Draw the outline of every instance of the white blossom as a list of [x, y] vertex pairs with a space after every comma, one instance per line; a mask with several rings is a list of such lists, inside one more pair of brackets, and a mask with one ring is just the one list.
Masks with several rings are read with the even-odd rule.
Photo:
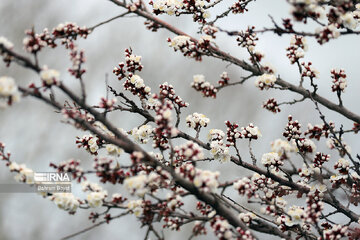
[[188, 127], [196, 129], [196, 128], [201, 127], [206, 127], [210, 121], [209, 117], [208, 119], [204, 114], [201, 114], [196, 112], [192, 114], [187, 116], [186, 119], [186, 120]]
[[143, 125], [138, 128], [133, 128], [131, 132], [131, 133], [134, 138], [136, 142], [144, 144], [148, 142], [153, 132], [153, 128], [149, 125]]
[[2, 77], [0, 77], [0, 98], [5, 98], [6, 101], [10, 101], [11, 103], [20, 101], [20, 93], [16, 84], [13, 78], [4, 76]]
[[95, 208], [102, 206], [103, 201], [106, 197], [107, 195], [107, 191], [97, 191], [95, 192], [90, 192], [87, 196], [87, 201], [90, 207]]
[[9, 40], [2, 36], [0, 36], [0, 44], [1, 44], [7, 49], [12, 49], [14, 47], [13, 43], [9, 41]]
[[270, 89], [268, 88], [273, 87], [276, 81], [276, 76], [273, 74], [267, 74], [265, 73], [257, 78], [255, 82], [255, 86], [261, 89]]
[[217, 180], [220, 174], [218, 171], [214, 172], [207, 170], [196, 169], [195, 177], [194, 180], [194, 184], [195, 186], [200, 188], [202, 191], [207, 192], [214, 192], [216, 191], [219, 184]]
[[75, 213], [77, 209], [79, 206], [79, 200], [71, 193], [54, 193], [53, 195], [49, 197], [58, 207], [58, 208], [62, 209], [71, 213]]
[[59, 82], [60, 73], [56, 70], [52, 69], [45, 69], [40, 72], [40, 77], [43, 82], [48, 86], [50, 86]]

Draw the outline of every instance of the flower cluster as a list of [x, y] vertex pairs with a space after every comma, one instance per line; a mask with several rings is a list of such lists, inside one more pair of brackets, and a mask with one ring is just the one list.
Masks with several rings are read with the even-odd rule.
[[312, 67], [312, 63], [310, 62], [306, 63], [304, 62], [300, 64], [304, 67], [303, 68], [302, 77], [309, 77], [311, 79], [320, 77], [319, 76], [319, 72], [315, 69]]
[[141, 71], [143, 67], [141, 64], [141, 56], [138, 56], [132, 53], [132, 49], [125, 49], [125, 53], [126, 69], [125, 68], [125, 63], [121, 62], [117, 65], [120, 67], [115, 67], [113, 70], [113, 72], [118, 78], [120, 80], [124, 78], [125, 78], [128, 74], [130, 78], [136, 71]]
[[274, 97], [267, 100], [268, 101], [263, 102], [263, 103], [262, 107], [274, 113], [280, 112], [281, 111], [277, 102]]
[[49, 88], [54, 85], [59, 85], [60, 83], [60, 74], [57, 70], [44, 68], [40, 73], [40, 77], [42, 81], [42, 85], [47, 88]]
[[210, 120], [211, 119], [207, 118], [204, 114], [201, 114], [196, 112], [192, 114], [187, 116], [186, 119], [187, 126], [196, 130], [197, 131], [199, 131], [201, 127], [205, 127], [209, 124]]
[[310, 0], [306, 1], [300, 0], [293, 0], [289, 1], [292, 5], [293, 6], [291, 12], [291, 13], [296, 21], [302, 21], [305, 23], [307, 22], [307, 18], [312, 18], [316, 19], [321, 18], [325, 15], [325, 12], [324, 7], [317, 3], [320, 1], [314, 0]]
[[304, 133], [304, 135], [309, 135], [310, 140], [311, 139], [314, 138], [318, 140], [323, 136], [326, 138], [328, 137], [331, 131], [331, 129], [334, 129], [335, 127], [335, 123], [330, 121], [328, 124], [324, 124], [318, 125], [313, 126], [313, 125], [309, 123], [307, 127], [308, 128]]
[[246, 195], [249, 199], [254, 196], [257, 197], [258, 197], [257, 193], [256, 192], [257, 188], [248, 177], [243, 177], [245, 178], [240, 179], [233, 184], [234, 189], [237, 190], [240, 195]]
[[52, 33], [55, 38], [62, 38], [64, 43], [67, 41], [64, 39], [71, 40], [76, 40], [78, 35], [79, 36], [82, 37], [86, 39], [88, 35], [89, 33], [90, 35], [91, 30], [84, 26], [85, 27], [80, 27], [75, 23], [68, 22], [64, 23], [60, 23], [57, 27], [53, 29]]
[[138, 175], [131, 177], [125, 179], [124, 184], [125, 188], [132, 194], [134, 194], [140, 197], [142, 197], [147, 193], [151, 191], [151, 185], [153, 185], [157, 182], [160, 177], [159, 175], [154, 172], [152, 172], [148, 175], [147, 176], [144, 172], [140, 172]]
[[248, 11], [247, 7], [246, 9], [247, 1], [245, 0], [240, 0], [236, 1], [231, 7], [231, 10], [233, 14], [245, 13], [243, 12]]
[[333, 225], [332, 228], [328, 229], [326, 229], [323, 233], [323, 239], [325, 240], [340, 239], [344, 237], [349, 236], [350, 232], [349, 234], [348, 228], [347, 226], [337, 225]]
[[188, 141], [182, 145], [174, 147], [174, 151], [177, 158], [183, 160], [189, 160], [194, 161], [203, 159], [204, 157], [202, 150], [199, 145], [191, 141]]
[[292, 141], [293, 145], [297, 147], [297, 150], [300, 152], [307, 153], [312, 153], [316, 151], [316, 146], [313, 141], [310, 140], [305, 138], [301, 138], [297, 139], [293, 139]]
[[313, 186], [310, 192], [308, 193], [306, 201], [307, 205], [306, 210], [305, 208], [306, 220], [308, 222], [314, 223], [318, 222], [320, 216], [324, 208], [324, 204], [322, 201], [324, 194], [325, 191], [327, 190], [325, 185], [320, 185], [316, 186]]
[[290, 42], [290, 47], [287, 48], [287, 56], [290, 60], [291, 64], [294, 64], [296, 61], [297, 63], [299, 59], [304, 57], [304, 51], [307, 51], [308, 45], [305, 37], [296, 35], [293, 35]]
[[277, 153], [282, 159], [286, 159], [288, 158], [288, 154], [295, 151], [294, 147], [287, 142], [287, 141], [281, 139], [277, 139], [272, 142], [271, 143], [271, 149], [272, 151]]
[[130, 49], [125, 49], [125, 60], [127, 69], [126, 70], [130, 73], [135, 73], [135, 71], [141, 71], [143, 67], [141, 64], [141, 56], [136, 56], [138, 55], [133, 54], [131, 47]]
[[251, 139], [255, 139], [255, 140], [262, 136], [261, 132], [260, 131], [257, 126], [255, 126], [251, 123], [246, 127], [242, 127], [241, 130], [241, 137]]
[[261, 161], [264, 166], [268, 168], [273, 168], [278, 171], [280, 166], [282, 166], [284, 164], [280, 157], [277, 153], [273, 152], [271, 152], [269, 153], [263, 154]]
[[229, 84], [230, 79], [227, 72], [223, 72], [220, 76], [221, 80], [218, 81], [218, 82], [220, 86], [224, 86]]
[[209, 97], [216, 98], [217, 90], [210, 82], [205, 81], [205, 79], [204, 75], [194, 75], [193, 78], [193, 82], [191, 83], [191, 87], [195, 89], [197, 91], [202, 92], [203, 96], [205, 97]]
[[250, 225], [253, 219], [256, 219], [257, 217], [254, 213], [250, 212], [246, 212], [248, 213], [240, 213], [239, 216], [240, 220], [246, 224], [246, 225]]
[[273, 74], [269, 74], [265, 73], [258, 77], [255, 82], [255, 86], [259, 88], [261, 90], [266, 89], [266, 90], [274, 86], [274, 85], [276, 81], [277, 80], [275, 75]]
[[220, 217], [216, 217], [211, 221], [210, 225], [214, 232], [214, 233], [218, 239], [233, 239], [233, 235], [231, 230], [231, 226], [228, 222], [228, 221]]
[[177, 129], [173, 127], [171, 123], [172, 119], [172, 113], [173, 105], [170, 101], [165, 99], [161, 99], [161, 104], [156, 106], [155, 109], [156, 114], [155, 121], [156, 125], [157, 123], [157, 128], [155, 128], [154, 133], [154, 147], [156, 148], [160, 148], [164, 149], [168, 148], [167, 143], [168, 143], [168, 139], [169, 137], [177, 135]]
[[336, 69], [332, 69], [331, 72], [331, 77], [333, 80], [332, 91], [335, 92], [344, 92], [346, 87], [347, 87], [347, 83], [346, 76], [344, 69], [339, 69], [341, 70]]
[[44, 32], [40, 34], [36, 34], [33, 28], [29, 30], [26, 30], [25, 33], [27, 35], [23, 40], [24, 49], [28, 52], [31, 53], [35, 54], [43, 48], [49, 45], [54, 44], [53, 41], [54, 41], [51, 37], [47, 29], [44, 29]]
[[208, 137], [210, 144], [211, 149], [210, 152], [213, 156], [215, 160], [218, 160], [223, 163], [223, 162], [227, 162], [230, 160], [231, 156], [229, 152], [229, 147], [224, 144], [223, 139], [225, 135], [223, 131], [216, 129], [211, 129], [209, 132]]
[[50, 200], [54, 202], [57, 206], [59, 208], [69, 212], [70, 214], [74, 214], [79, 206], [81, 202], [78, 198], [77, 198], [71, 193], [54, 193], [53, 195], [49, 197]]
[[229, 145], [234, 146], [236, 142], [236, 139], [242, 138], [241, 132], [237, 129], [239, 126], [239, 125], [235, 123], [231, 124], [230, 121], [226, 121], [225, 124], [227, 127], [227, 140], [229, 143]]
[[0, 107], [4, 107], [7, 105], [11, 105], [12, 103], [19, 102], [20, 100], [20, 93], [14, 79], [9, 77], [3, 76], [4, 77], [0, 77], [0, 100], [4, 98], [5, 102], [0, 101]]
[[84, 50], [78, 50], [76, 46], [73, 46], [69, 49], [71, 49], [70, 54], [70, 59], [72, 63], [72, 67], [68, 69], [71, 75], [78, 79], [80, 79], [82, 75], [86, 72], [86, 69], [82, 68], [82, 64], [86, 62], [86, 60]]
[[98, 184], [92, 183], [86, 181], [82, 183], [82, 188], [84, 192], [89, 191], [89, 193], [87, 196], [86, 201], [91, 208], [97, 208], [102, 206], [104, 200], [107, 196], [108, 195], [106, 190], [103, 190]]
[[216, 192], [218, 185], [219, 187], [218, 178], [220, 174], [218, 171], [214, 172], [207, 170], [196, 169], [195, 174], [194, 180], [193, 181], [195, 186], [199, 188], [204, 192]]
[[285, 223], [287, 226], [302, 225], [305, 220], [306, 214], [305, 216], [305, 211], [302, 207], [294, 205], [290, 207], [287, 213], [289, 217]]
[[205, 19], [210, 17], [210, 12], [206, 11], [205, 4], [206, 2], [210, 2], [210, 0], [195, 0], [191, 1], [171, 0], [151, 0], [149, 4], [153, 6], [153, 11], [155, 14], [159, 14], [166, 13], [169, 15], [179, 15], [182, 13], [191, 13], [193, 14], [193, 18], [195, 22], [205, 23], [206, 21]]
[[150, 94], [151, 88], [147, 86], [144, 84], [144, 80], [138, 75], [132, 75], [131, 78], [126, 80], [123, 85], [125, 90], [127, 90], [131, 92], [131, 93], [140, 97], [143, 98]]
[[132, 136], [134, 137], [135, 141], [139, 143], [144, 144], [148, 142], [150, 138], [153, 133], [153, 128], [149, 125], [145, 124], [147, 125], [143, 125], [138, 128], [133, 128], [131, 132]]
[[256, 45], [256, 41], [259, 39], [254, 31], [255, 27], [253, 25], [252, 27], [248, 27], [248, 29], [239, 33], [239, 37], [236, 39], [238, 43], [239, 46], [246, 48], [251, 52], [253, 52]]
[[192, 41], [190, 37], [182, 35], [178, 35], [180, 36], [177, 36], [172, 39], [168, 38], [169, 46], [171, 47], [175, 50], [173, 51], [179, 51], [183, 53], [183, 55], [188, 57], [193, 58], [198, 61], [201, 61], [202, 59], [202, 55], [198, 48], [197, 44], [193, 41]]
[[89, 135], [85, 135], [81, 138], [77, 137], [76, 144], [78, 144], [79, 149], [81, 147], [82, 147], [90, 153], [94, 155], [96, 155], [98, 154], [97, 150], [98, 152], [99, 146], [103, 143], [101, 143], [99, 138], [90, 134]]
[[334, 168], [335, 169], [336, 169], [343, 175], [347, 175], [349, 171], [350, 167], [350, 165], [349, 161], [343, 158], [341, 158], [335, 163]]
[[8, 66], [10, 65], [12, 58], [12, 56], [5, 51], [8, 50], [12, 50], [14, 46], [12, 42], [9, 41], [9, 40], [2, 36], [0, 36], [0, 54], [3, 58], [3, 60], [6, 64]]
[[285, 128], [285, 132], [284, 130], [283, 136], [287, 138], [288, 142], [289, 141], [292, 139], [299, 139], [301, 135], [301, 130], [300, 132], [301, 125], [298, 121], [298, 120], [293, 121], [293, 119], [291, 115], [289, 115], [288, 118], [288, 122], [286, 127]]
[[315, 157], [313, 161], [314, 167], [316, 167], [321, 168], [324, 163], [329, 161], [330, 157], [331, 156], [323, 153], [317, 152], [315, 155]]
[[331, 24], [329, 25], [318, 29], [316, 34], [316, 38], [319, 44], [323, 44], [327, 42], [331, 39], [335, 39], [339, 37], [340, 35], [340, 33], [337, 28], [337, 24]]
[[216, 38], [215, 34], [220, 30], [216, 27], [212, 25], [205, 25], [202, 29], [203, 33], [204, 33], [209, 36], [210, 36], [214, 39]]
[[133, 95], [137, 95], [141, 98], [145, 98], [150, 94], [151, 88], [145, 85], [143, 80], [140, 76], [135, 74], [136, 71], [141, 71], [143, 67], [141, 64], [141, 57], [133, 54], [131, 49], [125, 49], [125, 58], [126, 64], [122, 62], [119, 63], [118, 66], [113, 69], [113, 73], [117, 76], [119, 80], [126, 78], [126, 81], [123, 83], [124, 89], [130, 91]]
[[18, 164], [15, 162], [10, 162], [8, 165], [9, 170], [12, 172], [17, 172], [18, 174], [14, 177], [16, 181], [21, 182], [23, 182], [27, 184], [33, 184], [34, 182], [34, 174], [33, 170], [25, 166], [27, 165], [23, 164]]
[[118, 156], [122, 154], [123, 153], [123, 149], [113, 144], [106, 144], [105, 147], [106, 150], [109, 155], [114, 156]]
[[165, 98], [171, 101], [173, 104], [178, 106], [179, 108], [186, 107], [189, 105], [188, 103], [183, 101], [182, 98], [177, 95], [176, 94], [174, 89], [172, 85], [166, 82], [162, 84], [161, 83], [159, 87], [160, 89], [160, 94], [159, 92], [160, 98]]
[[124, 179], [131, 174], [129, 173], [124, 171], [123, 169], [119, 168], [118, 163], [114, 162], [115, 161], [111, 158], [103, 157], [99, 158], [95, 158], [94, 161], [93, 168], [94, 168], [96, 172], [96, 176], [99, 177], [100, 181], [103, 183], [109, 182], [113, 184], [119, 183], [123, 183]]

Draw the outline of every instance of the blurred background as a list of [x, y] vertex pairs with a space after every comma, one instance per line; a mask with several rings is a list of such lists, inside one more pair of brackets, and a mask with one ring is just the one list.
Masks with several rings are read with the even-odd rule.
[[[89, 103], [96, 105], [106, 92], [105, 79], [108, 74], [109, 83], [118, 90], [122, 89], [122, 85], [112, 73], [112, 68], [124, 59], [124, 49], [131, 46], [136, 55], [141, 55], [144, 68], [140, 75], [155, 93], [159, 84], [167, 81], [173, 85], [178, 95], [191, 104], [183, 113], [183, 120], [189, 114], [200, 111], [211, 119], [210, 125], [202, 132], [201, 137], [205, 142], [208, 129], [215, 128], [225, 130], [224, 120], [236, 121], [242, 127], [251, 122], [260, 128], [263, 137], [252, 145], [256, 156], [260, 158], [263, 153], [270, 151], [270, 142], [282, 136], [282, 131], [287, 122], [287, 116], [291, 114], [303, 124], [304, 131], [308, 122], [313, 124], [322, 123], [312, 103], [308, 100], [293, 106], [281, 106], [281, 113], [276, 115], [261, 108], [262, 102], [273, 96], [280, 102], [301, 98], [295, 94], [276, 90], [260, 91], [254, 87], [255, 78], [248, 80], [245, 84], [221, 90], [216, 99], [203, 98], [201, 94], [190, 88], [193, 75], [202, 73], [210, 83], [216, 84], [222, 72], [227, 71], [232, 82], [248, 74], [237, 67], [214, 59], [204, 58], [202, 62], [196, 62], [169, 48], [166, 39], [175, 35], [161, 28], [156, 34], [144, 28], [144, 19], [134, 17], [125, 17], [99, 27], [85, 40], [81, 39], [77, 41], [79, 48], [85, 50], [87, 72], [84, 76]], [[85, 134], [61, 122], [62, 116], [43, 103], [31, 98], [24, 98], [21, 102], [8, 109], [0, 110], [0, 141], [6, 143], [7, 150], [12, 152], [12, 160], [26, 165], [37, 172], [50, 171], [49, 162], [57, 163], [72, 158], [81, 159], [84, 169], [91, 169], [93, 157], [75, 146], [75, 137]], [[106, 0], [67, 0], [57, 1], [35, 0], [2, 0], [0, 4], [0, 36], [4, 36], [14, 43], [16, 52], [25, 54], [22, 45], [25, 30], [34, 27], [38, 33], [46, 27], [50, 29], [63, 22], [74, 22], [81, 26], [92, 26], [119, 14], [125, 11]], [[54, 203], [35, 194], [27, 193], [0, 193], [0, 239], [58, 239], [92, 225], [88, 218], [90, 210], [78, 210], [74, 216], [59, 209]], [[356, 36], [347, 36], [321, 46], [313, 39], [308, 39], [309, 49], [305, 56], [305, 61], [312, 61], [314, 67], [321, 73], [318, 80], [319, 93], [337, 103], [337, 95], [331, 92], [330, 70], [335, 67], [344, 68], [348, 77], [348, 88], [343, 96], [344, 105], [354, 112], [360, 113], [359, 99], [360, 81], [360, 72], [359, 61], [360, 47]], [[259, 28], [272, 26], [268, 15], [272, 15], [279, 24], [282, 18], [289, 17], [290, 6], [283, 0], [270, 1], [260, 0], [249, 5], [249, 12], [241, 15], [230, 15], [217, 23], [226, 30], [245, 30], [250, 24]], [[290, 35], [280, 37], [270, 33], [262, 34], [256, 48], [266, 54], [264, 61], [272, 64], [282, 78], [290, 82], [297, 83], [299, 79], [296, 66], [290, 65], [284, 49], [289, 45]], [[73, 239], [96, 239], [100, 238], [133, 239], [143, 239], [146, 229], [141, 227], [133, 215], [98, 227]], [[79, 93], [79, 85], [66, 70], [71, 66], [68, 52], [60, 45], [56, 50], [45, 49], [39, 54], [40, 64], [60, 71], [62, 80]], [[12, 76], [20, 86], [27, 86], [31, 81], [39, 82], [38, 76], [31, 71], [22, 68], [13, 63], [9, 69], [0, 64], [0, 75]], [[243, 59], [248, 59], [247, 54], [237, 46], [236, 39], [221, 33], [217, 35], [216, 42], [221, 49]], [[247, 174], [244, 170], [236, 168], [230, 163], [224, 164], [210, 163], [200, 167], [222, 171], [222, 180], [239, 178]], [[198, 25], [192, 22], [191, 16], [178, 18], [159, 16], [192, 36], [198, 37]], [[116, 125], [128, 130], [139, 125], [144, 120], [133, 115], [122, 113], [115, 113], [110, 117]], [[327, 119], [335, 121], [337, 127], [343, 124], [345, 129], [352, 128], [352, 122], [322, 107]], [[13, 174], [9, 172], [4, 163], [0, 163], [0, 183], [14, 183]], [[182, 233], [165, 232], [169, 239], [184, 239], [191, 235], [191, 228], [187, 227]], [[358, 137], [348, 135], [344, 140], [352, 147], [353, 153], [358, 153], [360, 143]], [[332, 154], [332, 161], [336, 161], [338, 157], [336, 153], [327, 149], [323, 140], [318, 145], [318, 149]], [[242, 141], [240, 150], [246, 160], [250, 160], [247, 147], [247, 141]], [[111, 193], [118, 192], [126, 194], [121, 188], [107, 184], [105, 188]], [[224, 9], [229, 3], [211, 11], [213, 17]], [[74, 186], [74, 194], [80, 197], [85, 197], [78, 187]], [[182, 121], [181, 129], [193, 134]], [[307, 29], [313, 31], [316, 26], [309, 24]], [[205, 239], [214, 239], [211, 231]], [[243, 201], [237, 195], [236, 200]], [[298, 166], [302, 165], [300, 159]]]

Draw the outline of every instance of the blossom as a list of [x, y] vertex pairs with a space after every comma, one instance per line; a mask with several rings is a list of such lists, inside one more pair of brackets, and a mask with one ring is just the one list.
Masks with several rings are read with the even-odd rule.
[[281, 161], [279, 156], [278, 154], [274, 152], [269, 152], [271, 153], [267, 153], [263, 154], [261, 161], [262, 163], [265, 167], [278, 168], [278, 167], [283, 165], [283, 161]]
[[57, 70], [51, 69], [45, 69], [40, 72], [40, 76], [44, 86], [50, 86], [55, 84], [55, 85], [59, 83], [59, 80], [60, 74]]
[[18, 172], [19, 173], [15, 176], [15, 180], [19, 182], [24, 182], [28, 184], [33, 184], [34, 182], [34, 173], [32, 169], [28, 168], [27, 168], [25, 164], [21, 164], [19, 165], [15, 163], [9, 165], [10, 170]]
[[0, 98], [5, 98], [7, 102], [7, 104], [11, 105], [14, 102], [19, 102], [20, 100], [20, 93], [16, 84], [13, 78], [4, 76], [2, 77], [0, 77]]
[[262, 137], [262, 135], [258, 127], [253, 125], [251, 122], [247, 127], [242, 127], [241, 129], [241, 133], [242, 137], [252, 139], [259, 139], [257, 138]]
[[107, 195], [107, 191], [96, 191], [94, 192], [90, 192], [87, 196], [87, 201], [90, 207], [95, 208], [102, 206], [103, 201], [106, 197]]
[[294, 225], [303, 223], [305, 216], [305, 212], [303, 208], [294, 205], [289, 208], [288, 212], [287, 212], [289, 216], [290, 216], [285, 223], [288, 226], [292, 226]]
[[127, 205], [127, 208], [137, 217], [141, 216], [143, 214], [143, 210], [142, 206], [143, 202], [140, 198], [139, 200], [130, 200]]
[[67, 211], [72, 214], [76, 212], [76, 211], [79, 206], [79, 200], [71, 193], [54, 193], [53, 195], [49, 197], [58, 207], [59, 208], [64, 210]]
[[215, 141], [219, 141], [223, 139], [224, 139], [225, 135], [225, 134], [222, 130], [216, 129], [211, 129], [209, 132], [208, 137], [208, 139], [210, 142]]
[[109, 155], [113, 155], [118, 156], [122, 153], [123, 153], [123, 149], [116, 146], [117, 145], [111, 144], [106, 144], [105, 147]]
[[174, 37], [171, 41], [169, 45], [170, 46], [174, 48], [175, 50], [179, 50], [187, 45], [193, 45], [195, 44], [191, 41], [190, 37], [182, 35], [181, 35]]
[[187, 142], [179, 146], [175, 146], [174, 149], [175, 152], [177, 156], [184, 159], [185, 160], [190, 160], [195, 161], [201, 159], [205, 158], [204, 157], [202, 150], [202, 148], [197, 144], [191, 141], [187, 141]]
[[358, 22], [357, 21], [354, 17], [353, 13], [347, 12], [349, 13], [346, 13], [340, 17], [341, 20], [343, 25], [345, 26], [343, 27], [353, 30], [357, 27]]
[[142, 197], [148, 192], [147, 186], [148, 177], [144, 174], [139, 174], [139, 175], [127, 178], [126, 180], [125, 178], [124, 184], [125, 188], [132, 194], [136, 194], [137, 196]]
[[191, 87], [195, 89], [197, 91], [202, 92], [203, 96], [206, 97], [211, 97], [215, 98], [218, 90], [209, 82], [205, 81], [205, 79], [204, 75], [198, 74], [193, 76], [193, 82], [191, 83]]
[[189, 128], [199, 129], [201, 127], [206, 127], [210, 121], [209, 117], [208, 119], [204, 114], [201, 114], [196, 112], [192, 114], [187, 116], [186, 118], [186, 122]]
[[3, 45], [4, 48], [9, 49], [11, 50], [14, 46], [12, 42], [9, 41], [9, 40], [2, 36], [0, 36], [0, 45]]
[[248, 213], [240, 213], [239, 216], [240, 220], [244, 222], [245, 224], [249, 225], [253, 219], [256, 219], [257, 217], [254, 213], [250, 212], [246, 212]]
[[321, 44], [323, 44], [327, 42], [331, 39], [335, 39], [339, 37], [340, 36], [340, 32], [339, 32], [337, 27], [336, 24], [331, 24], [327, 26], [326, 26], [323, 28], [318, 28], [316, 31], [316, 37], [317, 41]]
[[292, 145], [297, 149], [297, 151], [303, 152], [307, 152], [312, 153], [316, 151], [316, 147], [315, 143], [311, 140], [309, 139], [301, 138], [299, 139], [294, 140], [296, 139], [291, 140]]
[[153, 128], [149, 125], [143, 125], [138, 128], [133, 128], [131, 132], [132, 135], [138, 143], [142, 143], [143, 144], [147, 143], [150, 138], [150, 137], [153, 132]]
[[227, 162], [230, 160], [231, 156], [229, 153], [229, 148], [222, 142], [224, 141], [212, 141], [210, 145], [211, 148], [210, 153], [213, 155], [215, 160], [218, 160], [223, 163], [226, 162]]
[[272, 142], [271, 143], [271, 149], [272, 151], [277, 153], [279, 156], [283, 156], [283, 155], [288, 153], [296, 151], [295, 150], [295, 148], [286, 141], [281, 139], [277, 139]]
[[231, 231], [231, 226], [228, 222], [227, 220], [217, 217], [211, 224], [211, 226], [216, 236], [220, 239], [233, 239], [233, 235]]
[[255, 82], [255, 86], [261, 89], [261, 90], [266, 89], [266, 90], [274, 86], [275, 82], [276, 82], [276, 78], [274, 74], [269, 74], [265, 73], [257, 78]]
[[340, 91], [344, 92], [346, 87], [347, 87], [347, 83], [346, 76], [344, 69], [332, 69], [331, 72], [331, 77], [333, 80], [332, 90], [333, 92], [337, 91], [340, 92]]
[[217, 180], [220, 174], [218, 171], [214, 172], [207, 170], [196, 169], [195, 177], [194, 180], [194, 184], [195, 186], [200, 188], [202, 191], [207, 192], [214, 192], [216, 191], [219, 184]]
[[98, 192], [102, 191], [102, 187], [99, 184], [90, 182], [88, 181], [83, 181], [81, 184], [82, 187], [82, 191], [87, 192], [87, 191]]
[[75, 142], [80, 145], [77, 146], [79, 147], [83, 147], [87, 150], [92, 154], [97, 155], [97, 150], [98, 152], [100, 142], [99, 138], [94, 136], [90, 134], [86, 135], [85, 135], [81, 138], [77, 138], [79, 139]]

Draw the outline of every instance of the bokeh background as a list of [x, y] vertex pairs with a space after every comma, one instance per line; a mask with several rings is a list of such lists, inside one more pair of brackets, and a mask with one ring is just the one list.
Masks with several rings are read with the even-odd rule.
[[[291, 114], [303, 124], [304, 128], [308, 122], [315, 124], [321, 122], [312, 103], [308, 100], [294, 106], [283, 106], [280, 113], [275, 115], [261, 108], [262, 102], [271, 97], [277, 98], [279, 103], [301, 97], [295, 94], [273, 90], [267, 91], [260, 91], [254, 87], [254, 78], [241, 85], [219, 91], [217, 99], [206, 99], [189, 87], [194, 74], [205, 74], [206, 80], [216, 84], [222, 71], [227, 71], [233, 82], [248, 74], [237, 67], [217, 60], [206, 58], [200, 62], [185, 58], [168, 47], [167, 38], [175, 36], [162, 28], [156, 34], [144, 28], [144, 19], [133, 17], [126, 17], [97, 28], [86, 40], [80, 39], [78, 43], [79, 48], [84, 49], [87, 58], [85, 80], [89, 103], [97, 104], [106, 91], [105, 80], [107, 75], [111, 85], [118, 89], [122, 89], [122, 85], [112, 73], [113, 67], [124, 58], [124, 49], [131, 46], [135, 54], [141, 55], [144, 68], [141, 75], [154, 92], [158, 85], [166, 81], [172, 84], [178, 94], [191, 105], [183, 113], [183, 117], [193, 112], [202, 112], [212, 120], [210, 124], [201, 136], [204, 140], [209, 129], [214, 128], [225, 129], [224, 120], [236, 121], [242, 127], [251, 122], [258, 126], [264, 136], [253, 144], [255, 155], [260, 158], [262, 153], [270, 151], [270, 142], [281, 137], [283, 128], [287, 121], [287, 115]], [[83, 150], [76, 147], [75, 137], [85, 134], [61, 122], [62, 116], [43, 103], [31, 98], [25, 98], [19, 103], [10, 108], [0, 111], [0, 141], [6, 143], [7, 149], [12, 152], [12, 160], [20, 163], [24, 163], [35, 171], [50, 171], [49, 162], [57, 163], [72, 158], [81, 159], [85, 170], [92, 166], [92, 157]], [[4, 36], [15, 44], [15, 50], [24, 54], [22, 43], [25, 30], [34, 27], [40, 33], [45, 26], [50, 30], [58, 24], [70, 21], [89, 27], [125, 11], [106, 0], [67, 0], [57, 1], [35, 0], [0, 0], [0, 36]], [[54, 203], [35, 194], [27, 193], [0, 193], [0, 239], [57, 239], [78, 231], [93, 224], [87, 219], [90, 211], [80, 209], [74, 216], [58, 209]], [[309, 49], [305, 56], [305, 61], [312, 61], [314, 67], [320, 71], [320, 77], [317, 82], [320, 94], [336, 102], [336, 95], [331, 92], [330, 68], [339, 67], [345, 68], [348, 78], [348, 88], [343, 96], [344, 104], [352, 111], [360, 113], [359, 101], [360, 79], [359, 55], [360, 51], [359, 39], [355, 36], [347, 36], [321, 46], [313, 39], [308, 39]], [[230, 15], [217, 23], [222, 27], [229, 30], [245, 30], [250, 24], [259, 28], [271, 26], [270, 14], [281, 24], [281, 18], [289, 17], [290, 6], [283, 0], [260, 0], [249, 5], [249, 12], [242, 15]], [[261, 35], [256, 49], [265, 53], [265, 62], [271, 63], [277, 70], [277, 74], [290, 82], [297, 83], [299, 79], [296, 66], [289, 65], [285, 49], [289, 45], [290, 35], [280, 37], [270, 33]], [[146, 229], [141, 227], [133, 215], [96, 228], [73, 239], [143, 239]], [[62, 79], [75, 91], [79, 90], [78, 82], [67, 73], [67, 68], [71, 66], [67, 50], [60, 46], [54, 50], [44, 49], [40, 54], [40, 64], [60, 70]], [[34, 81], [39, 81], [38, 76], [32, 72], [12, 64], [9, 69], [0, 64], [0, 75], [13, 76], [19, 85], [25, 86]], [[211, 163], [200, 167], [221, 171], [223, 181], [229, 178], [239, 178], [247, 174], [244, 170], [236, 168], [231, 163], [223, 164]], [[235, 38], [219, 33], [216, 42], [220, 48], [240, 58], [248, 58], [245, 52], [237, 46]], [[191, 21], [191, 16], [177, 18], [160, 16], [185, 32], [198, 37], [198, 26]], [[111, 118], [117, 126], [129, 130], [141, 123], [143, 119], [122, 113], [114, 113]], [[352, 126], [352, 122], [322, 107], [327, 119], [335, 121], [337, 126], [343, 124], [346, 130]], [[4, 163], [0, 163], [0, 183], [14, 183], [13, 174], [9, 172]], [[355, 154], [359, 148], [359, 139], [354, 136], [345, 136], [345, 140], [352, 148]], [[187, 228], [180, 234], [165, 233], [170, 239], [184, 239], [191, 235], [191, 228]], [[124, 193], [123, 189], [117, 186], [105, 185], [107, 191]], [[249, 160], [247, 142], [243, 141], [241, 148], [242, 154]], [[230, 1], [224, 1], [226, 4], [211, 12], [213, 17], [228, 5]], [[74, 194], [80, 197], [86, 196], [75, 185]], [[318, 145], [318, 149], [330, 152], [322, 141]], [[305, 29], [313, 30], [317, 27], [310, 23]], [[333, 161], [337, 160], [337, 153], [331, 152]], [[181, 128], [194, 135], [182, 123]], [[205, 239], [215, 238], [211, 232]], [[239, 197], [235, 197], [239, 201], [243, 201]], [[127, 156], [122, 156], [125, 162]]]

